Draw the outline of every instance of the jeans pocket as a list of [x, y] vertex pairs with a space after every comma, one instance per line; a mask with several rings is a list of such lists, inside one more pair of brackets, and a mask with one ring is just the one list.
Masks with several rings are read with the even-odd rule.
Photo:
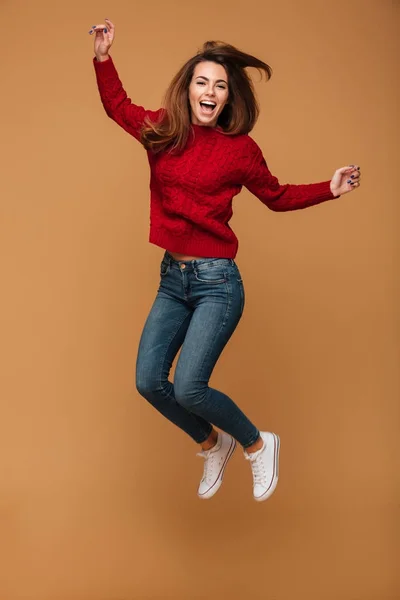
[[243, 313], [245, 304], [245, 296], [244, 285], [241, 277], [238, 277], [237, 280], [239, 285], [241, 298], [241, 314]]
[[169, 271], [170, 269], [170, 263], [167, 261], [163, 260], [161, 263], [160, 268], [160, 275], [161, 277], [165, 277]]
[[195, 271], [195, 276], [196, 280], [202, 283], [209, 284], [221, 284], [226, 283], [227, 279], [225, 272], [224, 272], [219, 269], [216, 271], [212, 269], [206, 269], [208, 270]]

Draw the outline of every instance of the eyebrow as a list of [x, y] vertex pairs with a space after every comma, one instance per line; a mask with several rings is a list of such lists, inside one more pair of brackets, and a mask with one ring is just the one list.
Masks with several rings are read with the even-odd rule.
[[[196, 79], [199, 78], [201, 78], [207, 81], [209, 81], [209, 78], [208, 78], [204, 76], [197, 76]], [[217, 81], [216, 79], [216, 83], [222, 82], [226, 84], [228, 83], [226, 81], [222, 79], [218, 79]]]

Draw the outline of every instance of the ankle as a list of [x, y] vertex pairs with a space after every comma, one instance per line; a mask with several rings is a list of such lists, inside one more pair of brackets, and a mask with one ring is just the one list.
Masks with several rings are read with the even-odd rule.
[[209, 450], [215, 446], [218, 440], [218, 433], [217, 431], [213, 429], [209, 436], [205, 441], [201, 443], [201, 449], [205, 451]]
[[259, 436], [255, 443], [245, 449], [245, 451], [249, 454], [253, 453], [261, 449], [262, 448], [264, 443], [262, 438]]

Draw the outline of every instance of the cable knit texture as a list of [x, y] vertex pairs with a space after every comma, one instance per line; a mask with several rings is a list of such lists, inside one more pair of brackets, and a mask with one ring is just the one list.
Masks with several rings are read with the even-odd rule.
[[[150, 242], [170, 251], [193, 256], [235, 258], [238, 248], [238, 241], [229, 224], [232, 214], [232, 200], [244, 186], [273, 211], [287, 211], [305, 208], [335, 198], [330, 190], [330, 181], [302, 185], [280, 184], [277, 178], [271, 174], [261, 151], [255, 141], [248, 135], [227, 136], [220, 128], [192, 125], [192, 131], [184, 151], [178, 155], [165, 151], [159, 154], [147, 151], [150, 168]], [[126, 94], [111, 57], [101, 63], [94, 57], [93, 61], [100, 96], [107, 115], [138, 140], [145, 115], [156, 121], [163, 115], [163, 109], [151, 111], [134, 104]]]

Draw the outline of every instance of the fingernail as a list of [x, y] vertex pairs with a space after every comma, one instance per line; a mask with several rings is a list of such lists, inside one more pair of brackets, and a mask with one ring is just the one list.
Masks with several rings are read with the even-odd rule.
[[351, 179], [350, 179], [346, 182], [348, 183], [352, 183]]
[[350, 179], [354, 179], [355, 176], [353, 175], [349, 176], [352, 178]]
[[106, 32], [107, 34], [107, 29], [106, 28], [103, 30], [105, 34]]

